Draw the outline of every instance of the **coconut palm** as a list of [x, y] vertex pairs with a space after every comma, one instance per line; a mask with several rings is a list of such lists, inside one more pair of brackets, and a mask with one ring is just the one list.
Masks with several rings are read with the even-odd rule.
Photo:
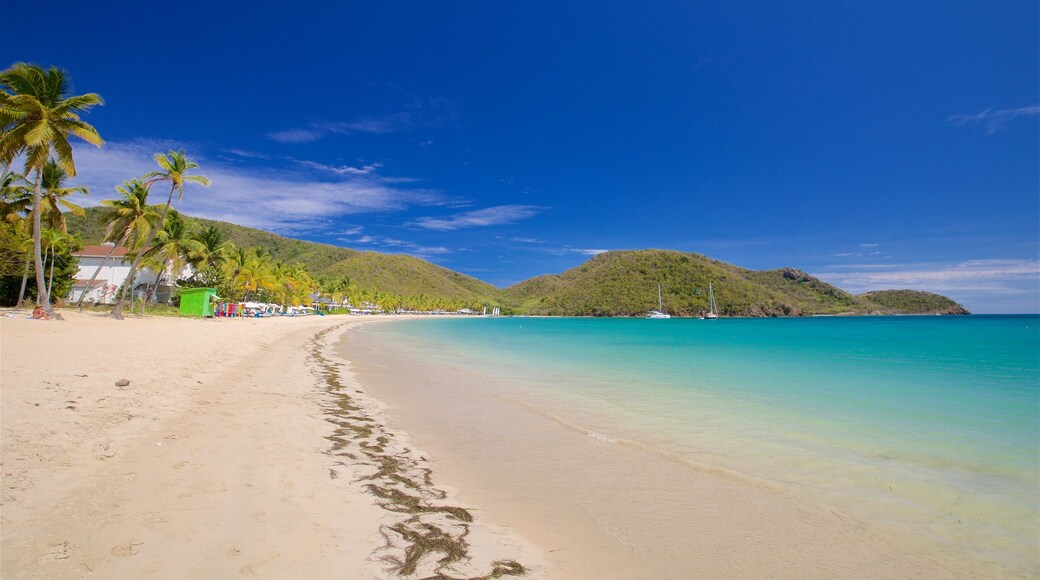
[[57, 260], [57, 253], [71, 249], [78, 244], [81, 243], [76, 236], [71, 235], [56, 228], [45, 228], [41, 233], [41, 238], [46, 248], [46, 262], [49, 263], [49, 273], [46, 291], [49, 298], [52, 293], [53, 289], [54, 266]]
[[190, 262], [195, 271], [192, 277], [197, 277], [198, 273], [207, 268], [222, 266], [232, 246], [225, 233], [215, 226], [210, 225], [195, 231], [193, 238], [201, 244]]
[[[143, 253], [144, 257], [157, 259], [156, 280], [152, 287], [151, 292], [153, 296], [160, 278], [165, 271], [170, 270], [175, 278], [185, 267], [202, 249], [202, 243], [195, 239], [190, 224], [182, 219], [177, 211], [173, 210], [169, 214], [161, 231], [157, 233], [151, 246], [145, 249]], [[145, 305], [151, 297], [147, 297], [142, 306], [142, 315]]]
[[68, 232], [64, 209], [76, 215], [82, 217], [86, 215], [84, 208], [64, 198], [74, 193], [89, 194], [89, 189], [83, 186], [66, 187], [66, 182], [70, 177], [54, 160], [49, 160], [43, 169], [41, 207], [43, 217], [51, 226], [63, 233]]
[[23, 275], [17, 303], [20, 304], [23, 300], [32, 261], [32, 240], [29, 216], [32, 210], [32, 190], [20, 174], [8, 171], [0, 184], [0, 219], [11, 225], [13, 233], [18, 237], [25, 236], [28, 242], [28, 250], [24, 255]]
[[[178, 193], [178, 202], [183, 197], [183, 187], [185, 183], [193, 183], [208, 187], [211, 183], [207, 177], [199, 175], [187, 175], [190, 170], [198, 168], [198, 164], [186, 157], [183, 150], [175, 151], [170, 150], [167, 154], [158, 153], [153, 157], [162, 170], [149, 172], [144, 177], [148, 186], [160, 181], [167, 181], [171, 183], [169, 198], [160, 215], [157, 223], [144, 244], [145, 248], [150, 246], [155, 235], [162, 230], [164, 220], [172, 204], [174, 193]], [[121, 318], [123, 299], [126, 289], [126, 284], [111, 314], [114, 318]], [[141, 257], [140, 253], [131, 266], [129, 280], [131, 280], [138, 267]]]
[[79, 114], [103, 103], [102, 97], [94, 93], [70, 96], [70, 87], [65, 71], [54, 67], [45, 70], [37, 65], [18, 63], [0, 73], [0, 88], [7, 92], [0, 103], [0, 125], [3, 129], [0, 157], [7, 167], [21, 153], [26, 154], [25, 175], [35, 172], [33, 195], [33, 224], [34, 256], [39, 302], [50, 315], [54, 313], [45, 289], [42, 258], [41, 221], [42, 208], [41, 199], [43, 170], [53, 152], [56, 162], [71, 178], [76, 172], [69, 136], [74, 135], [87, 142], [100, 147], [103, 142], [96, 129], [79, 118]]
[[[156, 207], [147, 205], [149, 190], [144, 183], [137, 179], [126, 181], [115, 189], [122, 197], [101, 202], [103, 209], [99, 217], [101, 223], [107, 223], [104, 240], [113, 244], [109, 252], [96, 269], [86, 288], [91, 288], [94, 281], [119, 247], [139, 248], [143, 245], [158, 217]], [[86, 292], [82, 292], [76, 306], [82, 310]]]

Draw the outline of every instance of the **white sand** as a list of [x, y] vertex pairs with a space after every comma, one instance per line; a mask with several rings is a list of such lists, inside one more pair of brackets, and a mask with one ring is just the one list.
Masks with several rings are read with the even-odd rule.
[[[364, 468], [330, 456], [332, 428], [322, 410], [330, 399], [311, 355], [313, 337], [323, 329], [339, 326], [327, 339], [332, 341], [342, 326], [360, 323], [347, 317], [214, 320], [159, 318], [116, 320], [96, 315], [65, 314], [67, 322], [0, 318], [0, 408], [2, 491], [0, 510], [0, 574], [4, 578], [187, 578], [267, 577], [272, 578], [362, 578], [391, 576], [392, 564], [378, 558], [402, 558], [404, 546], [398, 539], [386, 548], [386, 528], [402, 517], [382, 509], [357, 481]], [[474, 526], [470, 554], [478, 562], [526, 555], [503, 529]], [[124, 377], [132, 382], [124, 388], [114, 384]]]

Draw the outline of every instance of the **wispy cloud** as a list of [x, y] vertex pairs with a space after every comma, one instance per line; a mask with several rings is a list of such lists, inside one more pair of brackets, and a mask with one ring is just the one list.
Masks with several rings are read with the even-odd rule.
[[611, 251], [609, 249], [587, 248], [577, 248], [569, 246], [565, 246], [561, 248], [553, 248], [544, 250], [551, 254], [559, 256], [563, 256], [573, 254], [577, 254], [587, 256], [594, 256]]
[[527, 237], [511, 237], [510, 241], [529, 244], [542, 244], [546, 243], [545, 241], [540, 239]]
[[[893, 270], [881, 265], [859, 265], [859, 271], [836, 271], [816, 273], [814, 276], [852, 292], [860, 292], [883, 289], [914, 289], [940, 292], [951, 291], [966, 291], [1000, 293], [1019, 293], [1023, 291], [1019, 286], [1024, 282], [1035, 281], [1040, 275], [1040, 261], [1017, 259], [993, 259], [989, 260], [973, 260], [947, 265], [923, 265], [916, 268], [905, 266], [901, 269]], [[837, 266], [834, 268], [856, 267], [852, 266]]]
[[100, 149], [81, 147], [75, 153], [80, 177], [75, 184], [90, 186], [92, 195], [82, 201], [92, 205], [115, 195], [114, 187], [125, 180], [155, 169], [152, 156], [155, 152], [184, 147], [190, 156], [201, 164], [199, 173], [207, 176], [214, 182], [209, 190], [188, 184], [180, 209], [189, 214], [282, 232], [313, 232], [327, 229], [339, 216], [364, 213], [399, 211], [418, 205], [439, 205], [446, 202], [444, 196], [438, 192], [419, 188], [408, 188], [385, 183], [377, 176], [364, 173], [364, 167], [355, 173], [345, 171], [331, 177], [323, 177], [305, 169], [245, 168], [205, 157], [200, 148], [166, 141], [140, 140], [128, 142], [110, 142]]
[[267, 133], [268, 138], [275, 141], [289, 144], [314, 142], [327, 136], [335, 134], [365, 133], [372, 134], [391, 134], [409, 129], [414, 125], [413, 116], [409, 113], [405, 112], [382, 116], [364, 117], [353, 121], [312, 123], [303, 128], [293, 128]]
[[877, 247], [880, 245], [876, 243], [861, 243], [860, 246], [865, 248], [870, 247]]
[[276, 131], [266, 134], [271, 140], [282, 143], [292, 144], [313, 142], [318, 140], [325, 136], [325, 132], [312, 129], [288, 129], [286, 130]]
[[451, 231], [464, 228], [493, 226], [511, 223], [532, 217], [544, 211], [544, 207], [528, 205], [503, 205], [460, 213], [445, 217], [422, 217], [415, 220], [410, 224], [426, 229], [438, 231]]
[[359, 245], [372, 246], [378, 249], [392, 253], [403, 253], [420, 257], [450, 254], [453, 250], [443, 246], [425, 246], [414, 242], [381, 236], [364, 235], [357, 237], [342, 237], [337, 240], [353, 245]]
[[237, 156], [246, 158], [255, 159], [262, 159], [266, 160], [271, 158], [269, 156], [258, 152], [257, 152], [233, 148], [227, 150], [227, 152]]
[[1035, 116], [1040, 114], [1040, 104], [1012, 109], [995, 110], [991, 108], [973, 115], [959, 115], [951, 116], [948, 120], [960, 126], [968, 124], [980, 124], [984, 126], [986, 135], [991, 135], [1002, 129], [1011, 122], [1021, 117]]
[[340, 175], [367, 175], [372, 173], [383, 166], [379, 163], [373, 163], [359, 167], [347, 166], [334, 166], [306, 160], [300, 160], [296, 162], [302, 166], [320, 170], [330, 173]]

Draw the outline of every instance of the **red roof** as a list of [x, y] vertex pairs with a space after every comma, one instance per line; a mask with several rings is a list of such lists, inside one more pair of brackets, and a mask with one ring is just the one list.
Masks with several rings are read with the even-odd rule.
[[[71, 253], [73, 256], [80, 257], [99, 257], [103, 258], [107, 256], [112, 249], [112, 246], [102, 245], [87, 245], [80, 251]], [[128, 252], [127, 248], [123, 247], [116, 247], [115, 251], [112, 255], [113, 258], [117, 258], [126, 256]]]

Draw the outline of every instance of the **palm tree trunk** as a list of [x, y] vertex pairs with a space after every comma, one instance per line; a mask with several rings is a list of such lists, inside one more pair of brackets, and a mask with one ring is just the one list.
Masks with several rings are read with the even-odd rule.
[[45, 312], [53, 318], [54, 311], [46, 291], [42, 255], [41, 220], [41, 195], [42, 166], [36, 170], [33, 200], [33, 222], [34, 226], [33, 235], [33, 257], [36, 270], [35, 274], [38, 292], [37, 303], [42, 306]]
[[[123, 319], [121, 314], [124, 301], [125, 303], [127, 288], [132, 285], [137, 264], [136, 258], [134, 263], [133, 263], [123, 284], [113, 310], [110, 316], [119, 319]], [[132, 291], [131, 293], [131, 301], [132, 299]]]
[[114, 245], [110, 251], [96, 269], [89, 281], [85, 290], [81, 294], [78, 300], [77, 305], [78, 310], [82, 312], [84, 299], [87, 293], [92, 287], [95, 280], [100, 273], [102, 269], [114, 253], [118, 245]]
[[55, 256], [54, 249], [52, 244], [49, 249], [50, 263], [50, 269], [48, 282], [47, 287], [47, 294], [49, 298], [53, 289], [53, 276], [54, 270]]
[[[156, 225], [151, 230], [147, 239], [140, 249], [130, 269], [130, 277], [135, 273], [144, 254], [144, 249], [149, 247], [158, 231], [160, 231], [166, 215], [172, 203], [172, 199], [175, 189], [175, 185], [171, 190], [167, 203], [164, 208]], [[132, 280], [128, 277], [128, 280], [123, 289], [120, 298], [117, 302], [110, 316], [117, 319], [122, 319], [122, 312], [123, 296], [126, 291], [126, 286], [132, 284]]]
[[20, 305], [24, 299], [27, 282], [29, 274], [29, 270], [32, 258], [29, 254], [26, 257], [24, 270], [19, 294], [17, 304]]
[[[157, 290], [158, 285], [162, 274], [157, 274], [155, 282], [152, 285], [151, 291], [147, 295], [143, 304], [141, 314], [144, 315], [145, 311], [145, 305], [155, 297]], [[165, 271], [165, 267], [164, 265], [163, 271]]]

